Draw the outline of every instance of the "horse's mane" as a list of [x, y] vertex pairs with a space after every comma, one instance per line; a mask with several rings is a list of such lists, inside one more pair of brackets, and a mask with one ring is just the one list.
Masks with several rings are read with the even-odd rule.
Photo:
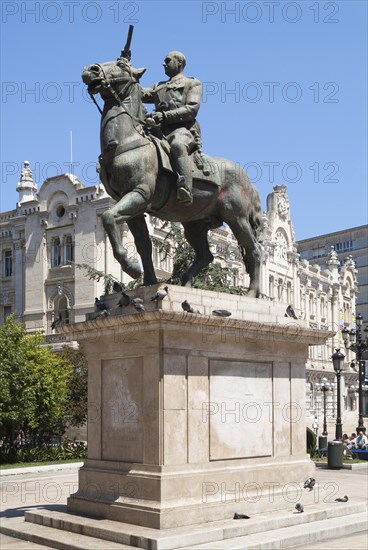
[[117, 65], [128, 72], [131, 78], [132, 82], [132, 90], [130, 95], [133, 99], [133, 102], [137, 101], [138, 105], [137, 113], [135, 113], [135, 116], [143, 121], [145, 118], [146, 113], [146, 109], [141, 99], [142, 97], [142, 87], [134, 74], [134, 69], [129, 60], [123, 57], [121, 57], [116, 60]]

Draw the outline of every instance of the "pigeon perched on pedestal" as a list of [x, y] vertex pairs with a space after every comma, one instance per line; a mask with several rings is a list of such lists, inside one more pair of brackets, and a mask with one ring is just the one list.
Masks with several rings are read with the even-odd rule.
[[151, 301], [153, 301], [157, 302], [161, 301], [167, 296], [168, 292], [168, 286], [165, 286], [164, 289], [158, 290], [156, 294], [151, 299]]
[[118, 293], [122, 293], [123, 291], [123, 287], [119, 282], [115, 281], [114, 280], [113, 287], [114, 292]]
[[343, 496], [345, 497], [336, 498], [335, 501], [338, 502], [348, 502], [348, 496]]
[[101, 311], [108, 310], [108, 308], [106, 304], [103, 301], [99, 300], [96, 296], [95, 301], [95, 306], [97, 310]]
[[300, 513], [304, 512], [304, 508], [302, 504], [301, 503], [297, 503], [295, 506], [295, 509], [298, 510], [296, 511]]
[[131, 299], [131, 303], [134, 307], [137, 304], [143, 304], [143, 299], [142, 299], [138, 297], [134, 297]]
[[117, 304], [118, 307], [126, 307], [131, 303], [131, 299], [129, 296], [129, 295], [122, 291], [121, 293], [122, 295]]
[[187, 300], [184, 300], [181, 304], [182, 308], [185, 312], [192, 313], [200, 313], [199, 311], [194, 309], [189, 303]]
[[250, 519], [250, 516], [244, 515], [246, 514], [234, 513], [233, 519], [237, 520], [238, 519]]
[[298, 318], [292, 306], [290, 305], [289, 304], [286, 310], [285, 317], [290, 317], [295, 319], [299, 319]]
[[221, 317], [228, 317], [232, 315], [233, 314], [229, 311], [225, 309], [219, 309], [217, 310], [213, 310], [212, 313], [213, 315]]
[[304, 484], [304, 488], [308, 488], [310, 491], [313, 490], [314, 484], [315, 486], [316, 480], [313, 478], [311, 477], [307, 479]]
[[[136, 310], [136, 311], [141, 312], [145, 312], [145, 308], [141, 300], [139, 299], [134, 299], [136, 300], [132, 300], [132, 304]], [[139, 300], [141, 301], [136, 301]]]

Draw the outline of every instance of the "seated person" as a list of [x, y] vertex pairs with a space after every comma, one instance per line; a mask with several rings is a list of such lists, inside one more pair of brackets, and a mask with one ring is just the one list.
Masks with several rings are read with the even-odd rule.
[[349, 443], [351, 442], [347, 434], [343, 434], [342, 440], [345, 445], [351, 444]]
[[363, 431], [359, 431], [358, 435], [355, 440], [354, 447], [356, 449], [361, 449], [363, 450], [367, 448], [368, 439], [366, 435], [365, 435]]
[[356, 434], [354, 433], [352, 433], [350, 437], [350, 444], [348, 444], [349, 449], [353, 449], [355, 448], [355, 444]]

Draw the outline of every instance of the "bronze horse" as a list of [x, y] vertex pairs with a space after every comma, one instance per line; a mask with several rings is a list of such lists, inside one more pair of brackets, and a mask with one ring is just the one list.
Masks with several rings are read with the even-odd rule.
[[246, 269], [250, 277], [248, 296], [259, 297], [260, 259], [261, 253], [258, 239], [261, 222], [261, 214], [259, 194], [239, 165], [226, 159], [207, 157], [214, 176], [210, 179], [195, 173], [193, 184], [193, 204], [184, 206], [177, 202], [175, 181], [177, 176], [162, 168], [156, 145], [145, 132], [145, 110], [141, 100], [141, 87], [138, 81], [146, 69], [134, 69], [126, 59], [120, 57], [117, 61], [91, 65], [84, 69], [82, 78], [91, 96], [99, 93], [104, 102], [101, 120], [100, 140], [101, 144], [100, 177], [109, 195], [118, 202], [103, 214], [103, 224], [111, 243], [114, 255], [124, 271], [135, 279], [141, 277], [141, 268], [137, 259], [128, 257], [127, 250], [123, 247], [119, 225], [126, 221], [133, 235], [136, 247], [142, 261], [144, 276], [144, 285], [151, 285], [157, 282], [152, 260], [152, 246], [144, 215], [146, 211], [160, 219], [182, 223], [186, 239], [195, 251], [195, 260], [182, 277], [182, 285], [186, 285], [199, 271], [211, 263], [214, 258], [210, 251], [207, 238], [208, 230], [221, 226], [224, 222], [228, 224], [238, 242]]

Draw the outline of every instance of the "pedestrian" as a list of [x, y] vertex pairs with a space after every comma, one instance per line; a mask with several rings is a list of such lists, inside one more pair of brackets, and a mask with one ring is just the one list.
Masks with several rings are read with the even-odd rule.
[[318, 434], [319, 422], [317, 416], [314, 417], [313, 426], [313, 430], [317, 438]]

